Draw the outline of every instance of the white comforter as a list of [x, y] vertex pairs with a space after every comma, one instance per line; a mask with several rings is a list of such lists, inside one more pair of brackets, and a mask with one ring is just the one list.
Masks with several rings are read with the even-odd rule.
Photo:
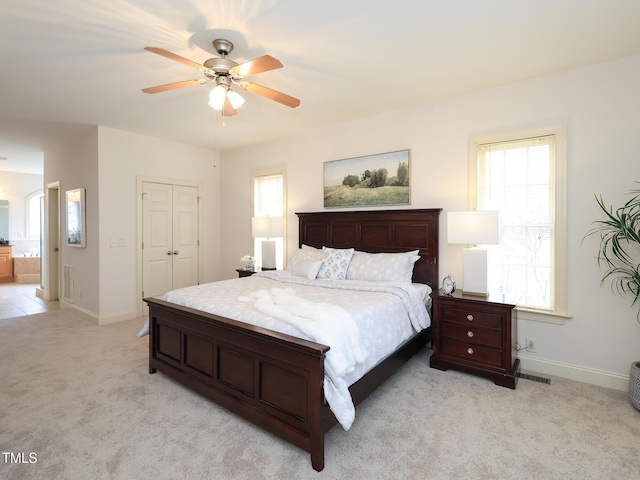
[[[172, 291], [162, 296], [163, 300], [230, 318], [331, 346], [325, 361], [325, 397], [330, 407], [345, 430], [350, 428], [355, 418], [355, 409], [347, 388], [415, 333], [429, 326], [430, 321], [425, 305], [425, 295], [411, 284], [372, 282], [319, 280], [309, 280], [292, 276], [287, 271], [261, 272], [248, 277], [205, 284]], [[346, 332], [336, 335], [335, 327], [338, 322], [348, 325]]]
[[350, 314], [340, 306], [328, 303], [317, 303], [298, 297], [292, 288], [283, 289], [274, 287], [269, 290], [263, 289], [248, 295], [239, 296], [238, 301], [252, 303], [255, 309], [261, 312], [284, 322], [296, 329], [302, 337], [312, 339], [318, 343], [332, 346], [325, 356], [326, 360], [325, 370], [331, 379], [336, 379], [353, 371], [356, 365], [365, 361], [367, 353], [364, 347], [360, 330]]

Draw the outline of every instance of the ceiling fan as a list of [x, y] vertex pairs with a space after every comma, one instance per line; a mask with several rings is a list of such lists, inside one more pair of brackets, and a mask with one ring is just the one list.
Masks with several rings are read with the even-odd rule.
[[222, 58], [211, 58], [200, 64], [163, 49], [154, 47], [145, 47], [146, 50], [199, 70], [204, 74], [205, 78], [183, 81], [141, 89], [143, 92], [152, 94], [195, 85], [202, 85], [214, 81], [216, 85], [210, 93], [209, 105], [216, 110], [221, 111], [223, 116], [235, 115], [239, 107], [244, 103], [244, 99], [236, 92], [231, 89], [231, 85], [234, 84], [245, 90], [275, 101], [292, 108], [297, 107], [300, 103], [299, 99], [252, 82], [246, 81], [244, 77], [284, 67], [280, 61], [269, 55], [265, 55], [240, 64], [225, 57], [234, 49], [233, 43], [224, 39], [217, 39], [213, 41], [213, 46]]

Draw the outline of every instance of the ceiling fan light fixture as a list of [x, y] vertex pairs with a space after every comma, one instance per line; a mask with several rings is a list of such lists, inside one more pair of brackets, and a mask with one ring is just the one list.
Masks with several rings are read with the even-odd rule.
[[227, 97], [233, 108], [236, 109], [240, 108], [245, 102], [245, 100], [241, 95], [234, 91], [230, 89], [227, 92]]
[[212, 89], [209, 95], [210, 99], [208, 103], [214, 110], [222, 110], [224, 106], [225, 98], [226, 94], [226, 90], [225, 86], [221, 85], [217, 85], [216, 87]]

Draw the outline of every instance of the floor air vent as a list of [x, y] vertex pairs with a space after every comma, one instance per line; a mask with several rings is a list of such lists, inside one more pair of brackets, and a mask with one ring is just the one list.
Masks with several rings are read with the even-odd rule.
[[519, 372], [518, 371], [517, 377], [538, 382], [548, 384], [550, 384], [550, 379], [548, 378], [543, 377], [535, 375]]
[[73, 267], [65, 265], [63, 268], [63, 287], [62, 296], [64, 300], [71, 302], [73, 301], [72, 295], [73, 289]]

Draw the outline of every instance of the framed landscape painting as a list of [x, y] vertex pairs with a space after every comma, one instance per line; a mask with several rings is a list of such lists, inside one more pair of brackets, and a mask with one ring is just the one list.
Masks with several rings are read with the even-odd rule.
[[391, 205], [401, 205], [410, 203], [410, 149], [392, 152], [332, 161], [324, 162], [324, 208], [341, 207]]

